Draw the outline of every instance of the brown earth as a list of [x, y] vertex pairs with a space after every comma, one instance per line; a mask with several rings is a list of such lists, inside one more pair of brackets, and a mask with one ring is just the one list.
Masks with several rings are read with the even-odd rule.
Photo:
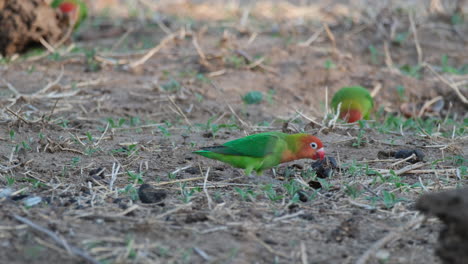
[[[352, 19], [333, 9], [327, 10], [327, 27], [313, 19], [273, 18], [252, 14], [247, 23], [240, 27], [241, 10], [225, 20], [179, 17], [161, 7], [159, 21], [127, 19], [116, 21], [97, 16], [80, 30], [76, 49], [64, 47], [59, 54], [25, 56], [1, 65], [0, 180], [2, 186], [0, 219], [1, 259], [11, 263], [84, 263], [77, 250], [85, 252], [85, 258], [114, 263], [442, 263], [433, 253], [442, 224], [433, 217], [424, 222], [414, 207], [414, 201], [423, 193], [452, 188], [466, 184], [466, 106], [456, 91], [444, 82], [455, 83], [462, 95], [466, 93], [466, 75], [441, 72], [441, 57], [446, 54], [450, 65], [459, 68], [466, 62], [466, 24], [452, 26], [435, 14], [414, 17], [425, 66], [410, 77], [398, 69], [402, 65], [418, 65], [418, 53], [411, 33], [408, 12], [389, 7], [374, 17], [359, 16]], [[262, 176], [248, 177], [242, 171], [221, 163], [193, 155], [191, 151], [258, 131], [304, 131], [317, 135], [324, 143], [328, 156], [336, 158], [338, 167], [329, 179], [317, 179], [309, 173], [311, 161], [303, 160], [282, 165]], [[375, 91], [376, 117], [361, 129], [357, 125], [329, 124], [325, 116], [327, 99], [342, 86], [358, 84]], [[410, 103], [419, 108], [438, 96], [443, 96], [443, 108], [431, 113], [422, 111], [419, 121], [406, 120], [399, 112], [401, 103]], [[424, 154], [424, 161], [414, 164], [389, 157], [381, 158], [378, 153], [419, 148]], [[240, 97], [251, 91], [263, 91], [264, 99], [260, 104], [246, 105]], [[391, 36], [392, 21], [398, 21], [394, 34], [409, 32], [407, 38], [397, 43]], [[41, 203], [28, 206], [24, 203], [40, 196]], [[147, 60], [138, 61], [154, 48], [156, 53]], [[42, 231], [34, 230], [24, 218], [42, 227]], [[59, 237], [56, 241], [44, 232], [44, 228]], [[76, 250], [69, 254], [63, 241]], [[305, 44], [306, 40], [318, 32], [315, 40]], [[312, 5], [309, 10], [325, 11]], [[128, 32], [114, 36], [108, 32], [119, 32]], [[432, 124], [429, 115], [439, 120]], [[405, 88], [399, 95], [398, 85]], [[405, 123], [400, 126], [395, 117]]]

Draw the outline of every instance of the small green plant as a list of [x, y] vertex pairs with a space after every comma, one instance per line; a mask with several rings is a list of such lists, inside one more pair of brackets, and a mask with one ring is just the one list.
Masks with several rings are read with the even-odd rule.
[[71, 167], [74, 168], [76, 167], [81, 160], [81, 158], [79, 157], [73, 157], [71, 160]]
[[358, 198], [363, 192], [359, 186], [355, 184], [350, 184], [352, 185], [346, 184], [345, 185], [345, 193], [349, 196], [350, 196], [354, 199]]
[[352, 143], [352, 146], [358, 148], [360, 148], [366, 141], [364, 137], [365, 133], [365, 129], [366, 122], [363, 120], [358, 120], [359, 128], [358, 134], [356, 138], [356, 141]]
[[394, 193], [390, 192], [384, 190], [382, 193], [383, 195], [382, 200], [384, 204], [384, 205], [387, 209], [391, 209], [397, 203], [402, 201], [406, 201], [406, 199], [402, 198], [398, 198]]
[[405, 64], [399, 68], [402, 73], [408, 76], [418, 79], [420, 78], [420, 72], [422, 69], [422, 67], [420, 65], [412, 66], [408, 64]]
[[392, 41], [394, 43], [400, 45], [400, 46], [404, 44], [404, 43], [407, 39], [409, 35], [409, 32], [400, 32], [402, 33], [397, 33]]
[[262, 187], [262, 189], [267, 198], [274, 202], [279, 200], [283, 199], [283, 196], [277, 193], [275, 189], [274, 189], [272, 184], [266, 184], [266, 185]]
[[11, 186], [12, 185], [15, 183], [15, 178], [12, 176], [6, 176], [7, 185]]
[[227, 58], [227, 64], [228, 64], [235, 68], [240, 68], [245, 66], [246, 65], [246, 61], [245, 60], [242, 56], [236, 55], [235, 54], [228, 57]]
[[119, 192], [121, 192], [126, 194], [134, 201], [138, 200], [139, 198], [137, 188], [132, 184], [128, 184], [124, 189]]
[[441, 59], [441, 70], [446, 73], [461, 75], [468, 74], [468, 64], [466, 64], [459, 68], [454, 67], [450, 65], [449, 64], [449, 59], [447, 55], [443, 55]]
[[182, 86], [178, 81], [171, 77], [167, 82], [161, 85], [161, 88], [166, 91], [169, 92], [176, 92], [180, 90]]
[[161, 125], [158, 125], [157, 127], [161, 133], [162, 133], [164, 137], [170, 137], [171, 135], [171, 134], [167, 128]]
[[21, 144], [23, 148], [23, 149], [28, 151], [32, 150], [32, 149], [29, 144], [25, 141], [22, 141]]
[[401, 101], [406, 101], [407, 98], [405, 94], [405, 90], [406, 90], [404, 86], [402, 85], [398, 85], [396, 88], [397, 93], [400, 100]]
[[240, 196], [242, 200], [247, 201], [255, 201], [256, 198], [258, 194], [256, 194], [253, 190], [249, 189], [244, 189], [246, 190], [236, 187], [234, 189]]
[[85, 58], [85, 62], [86, 66], [85, 67], [85, 71], [90, 72], [97, 72], [101, 70], [101, 66], [100, 62], [95, 59], [96, 51], [95, 49], [89, 49], [84, 51]]
[[263, 93], [260, 91], [250, 91], [243, 96], [242, 99], [244, 103], [249, 105], [252, 104], [260, 104], [263, 100]]
[[371, 63], [376, 65], [379, 64], [379, 59], [380, 55], [376, 48], [372, 45], [368, 45], [370, 46], [368, 48], [370, 53], [371, 59]]
[[181, 183], [180, 186], [182, 198], [182, 201], [185, 203], [189, 203], [193, 197], [196, 191], [200, 191], [200, 188], [187, 188], [186, 183]]
[[330, 70], [334, 68], [336, 68], [336, 66], [332, 60], [328, 59], [326, 61], [325, 59], [324, 65], [325, 69]]
[[110, 127], [111, 128], [121, 128], [126, 121], [126, 119], [122, 118], [118, 119], [116, 123], [113, 118], [108, 118], [107, 120]]
[[86, 136], [89, 141], [92, 142], [94, 141], [94, 139], [91, 133], [90, 132], [86, 132]]
[[137, 184], [142, 184], [144, 183], [143, 178], [143, 174], [142, 172], [138, 173], [131, 171], [127, 171], [127, 175], [130, 182]]

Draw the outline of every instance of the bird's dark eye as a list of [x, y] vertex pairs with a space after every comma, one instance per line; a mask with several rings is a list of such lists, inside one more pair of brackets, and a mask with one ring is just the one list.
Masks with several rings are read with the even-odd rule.
[[317, 149], [317, 143], [313, 142], [311, 144], [310, 142], [310, 146], [314, 149]]

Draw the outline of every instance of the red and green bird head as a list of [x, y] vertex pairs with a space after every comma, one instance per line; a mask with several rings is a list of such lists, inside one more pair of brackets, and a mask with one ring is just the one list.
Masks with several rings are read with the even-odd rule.
[[55, 0], [50, 4], [54, 8], [59, 8], [63, 13], [68, 15], [74, 22], [75, 26], [74, 26], [76, 30], [82, 21], [87, 17], [87, 7], [84, 1], [78, 0]]
[[334, 111], [338, 111], [338, 106], [340, 105], [339, 113], [339, 117], [349, 123], [352, 123], [362, 119], [369, 119], [371, 110], [373, 109], [373, 99], [368, 90], [360, 86], [352, 86], [350, 87], [344, 87], [337, 91], [334, 95], [331, 102], [331, 106]]

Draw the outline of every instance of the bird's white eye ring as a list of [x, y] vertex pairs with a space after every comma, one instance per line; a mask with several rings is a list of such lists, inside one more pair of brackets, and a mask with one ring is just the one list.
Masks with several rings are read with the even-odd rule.
[[310, 146], [314, 149], [317, 149], [318, 146], [317, 143], [313, 142], [311, 144], [310, 142]]

